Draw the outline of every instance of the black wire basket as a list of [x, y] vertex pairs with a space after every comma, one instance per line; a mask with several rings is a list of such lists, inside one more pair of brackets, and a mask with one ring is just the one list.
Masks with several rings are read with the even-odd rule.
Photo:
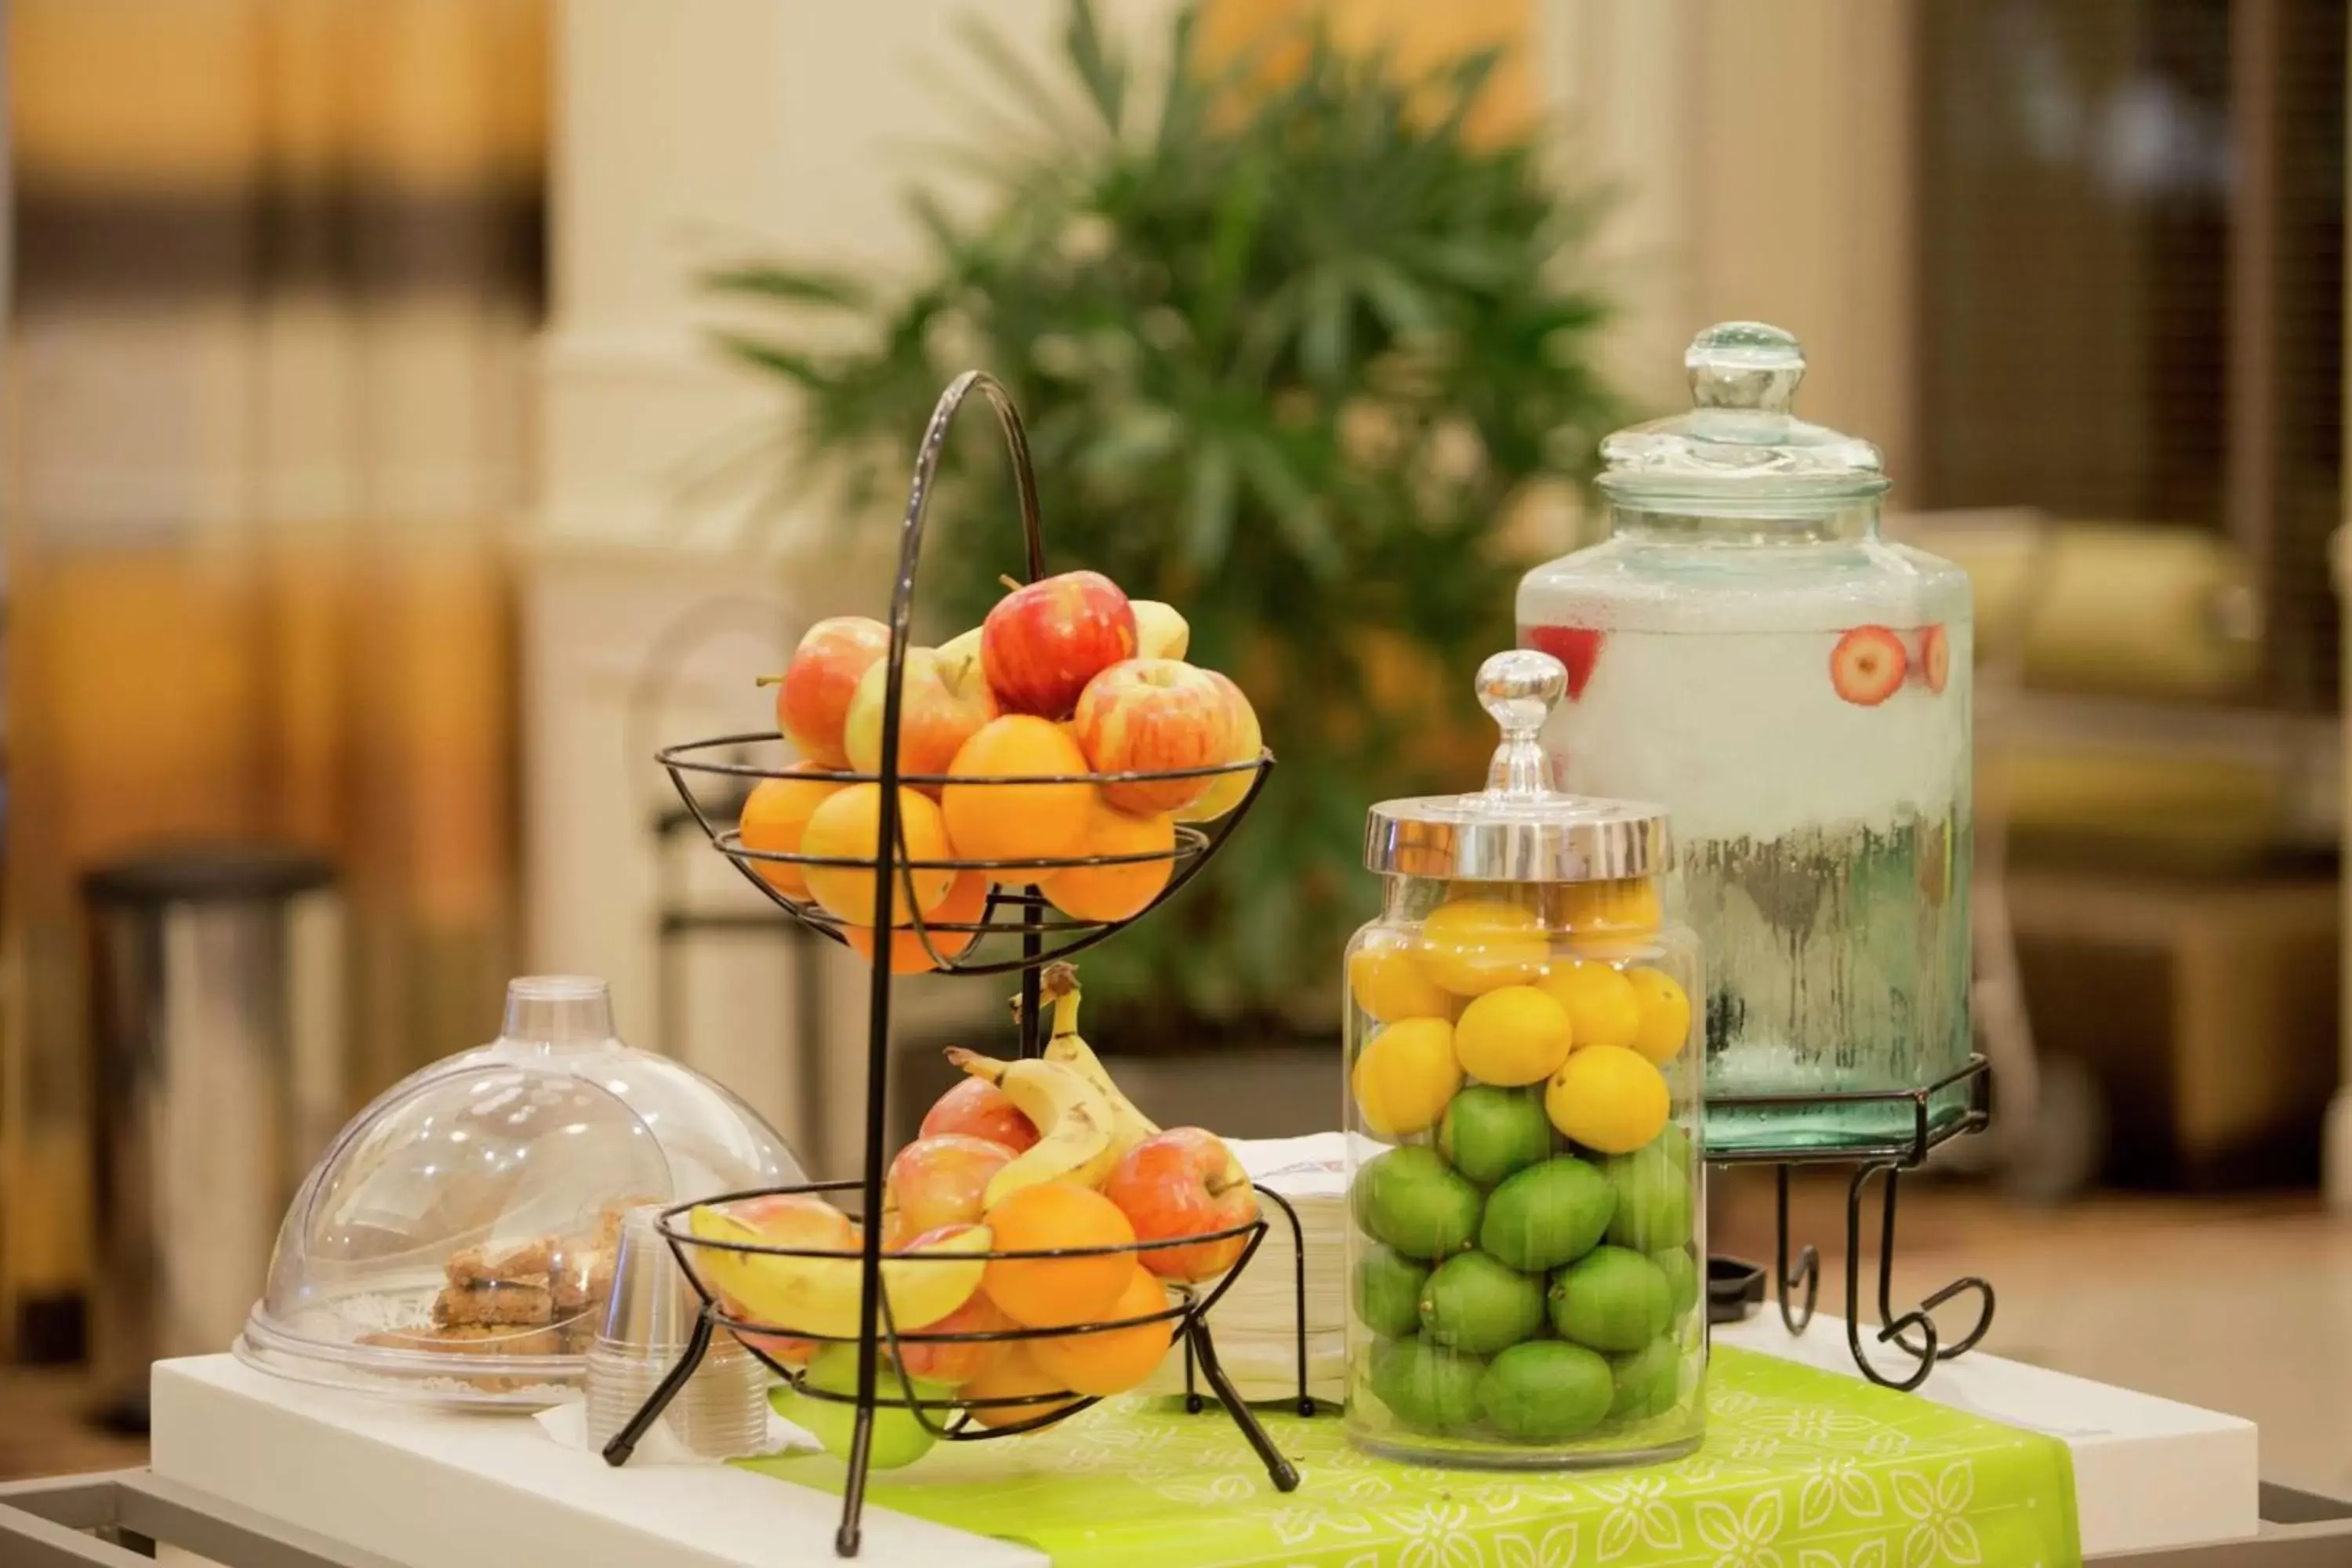
[[[854, 926], [811, 898], [793, 897], [761, 872], [763, 866], [873, 870], [875, 860], [746, 847], [740, 830], [714, 816], [689, 780], [706, 777], [726, 789], [720, 799], [740, 808], [739, 783], [771, 779], [957, 790], [1171, 782], [1249, 774], [1249, 785], [1236, 805], [1209, 824], [1175, 824], [1171, 848], [1117, 855], [1077, 855], [1022, 858], [916, 858], [908, 851], [903, 823], [886, 821], [883, 831], [898, 839], [900, 873], [889, 906], [908, 908], [908, 918], [893, 935], [913, 937], [929, 969], [961, 974], [1002, 974], [1031, 970], [1093, 946], [1179, 891], [1223, 843], [1254, 802], [1274, 761], [1269, 751], [1239, 762], [1176, 770], [1029, 776], [919, 774], [795, 768], [784, 755], [789, 744], [775, 732], [746, 732], [678, 744], [656, 754], [709, 840], [761, 893], [800, 922], [836, 941], [847, 942]], [[1037, 885], [1059, 871], [1163, 865], [1167, 881], [1143, 908], [1112, 920], [1073, 917], [1058, 910]], [[988, 873], [991, 889], [976, 919], [959, 921], [924, 915], [911, 896], [913, 877], [923, 871]], [[981, 940], [991, 935], [1036, 939], [1015, 953], [981, 958]], [[774, 766], [740, 759], [765, 752], [776, 753]], [[895, 707], [884, 722], [895, 732]]]
[[[1064, 1326], [979, 1330], [900, 1329], [888, 1288], [881, 1290], [879, 1342], [890, 1352], [872, 1407], [911, 1411], [934, 1438], [971, 1442], [1023, 1435], [1057, 1423], [1102, 1398], [1065, 1388], [1000, 1396], [919, 1393], [925, 1374], [902, 1371], [925, 1349], [1022, 1343], [1165, 1325], [1170, 1348], [1187, 1352], [1187, 1395], [1196, 1411], [1202, 1404], [1189, 1377], [1194, 1364], [1223, 1400], [1235, 1401], [1202, 1320], [1254, 1258], [1269, 1226], [1263, 1214], [1213, 1231], [1115, 1246], [1042, 1249], [894, 1253], [886, 1258], [891, 1267], [980, 1268], [995, 1262], [1042, 1262], [1112, 1256], [1137, 1257], [1230, 1242], [1242, 1243], [1231, 1263], [1204, 1280], [1161, 1279], [1170, 1302], [1158, 1310]], [[751, 1191], [675, 1205], [664, 1211], [657, 1225], [704, 1306], [708, 1325], [733, 1332], [774, 1374], [811, 1399], [856, 1405], [858, 1395], [813, 1386], [806, 1379], [807, 1352], [826, 1344], [857, 1344], [860, 1335], [825, 1333], [751, 1315], [730, 1299], [721, 1277], [722, 1258], [749, 1265], [765, 1258], [838, 1264], [862, 1263], [863, 1248], [800, 1247], [697, 1236], [690, 1227], [694, 1213], [770, 1197], [856, 1193], [857, 1181], [834, 1181]], [[1253, 1420], [1242, 1428], [1271, 1468], [1286, 1465]], [[1295, 1210], [1277, 1194], [1265, 1192], [1286, 1216], [1296, 1243], [1304, 1239]], [[1302, 1414], [1313, 1413], [1302, 1363], [1297, 1399]]]
[[[882, 1226], [867, 1225], [853, 1248], [795, 1247], [698, 1237], [691, 1227], [695, 1211], [762, 1198], [855, 1194], [862, 1215], [883, 1213], [891, 979], [894, 969], [1020, 975], [1020, 1056], [1043, 1054], [1039, 969], [1092, 946], [1176, 893], [1226, 841], [1256, 800], [1274, 761], [1268, 751], [1229, 763], [1160, 772], [972, 777], [901, 773], [898, 740], [922, 530], [940, 452], [958, 410], [977, 392], [995, 412], [1015, 484], [1029, 581], [1047, 574], [1034, 482], [1023, 425], [1003, 386], [982, 372], [961, 374], [939, 399], [918, 452], [892, 600], [878, 768], [871, 773], [794, 768], [775, 732], [722, 736], [662, 749], [656, 757], [712, 845], [790, 917], [836, 941], [872, 943], [865, 1142], [861, 1177], [736, 1194], [667, 1209], [659, 1221], [665, 1238], [704, 1304], [687, 1349], [655, 1394], [604, 1450], [608, 1463], [622, 1464], [699, 1363], [716, 1331], [730, 1331], [805, 1396], [855, 1406], [836, 1553], [856, 1555], [877, 1409], [908, 1410], [938, 1438], [977, 1441], [1039, 1430], [1095, 1401], [1068, 1388], [996, 1398], [926, 1397], [899, 1368], [905, 1351], [1129, 1331], [1165, 1323], [1171, 1349], [1183, 1352], [1190, 1407], [1204, 1406], [1191, 1380], [1196, 1368], [1284, 1492], [1299, 1479], [1221, 1368], [1205, 1316], [1254, 1258], [1268, 1227], [1265, 1212], [1214, 1233], [1105, 1247], [946, 1254], [885, 1251]], [[914, 858], [901, 808], [901, 786], [925, 791], [1082, 784], [1098, 786], [1244, 775], [1249, 784], [1229, 808], [1210, 822], [1176, 825], [1167, 847], [1123, 854], [1004, 858]], [[1056, 1327], [958, 1331], [897, 1323], [883, 1268], [939, 1268], [1154, 1252], [1240, 1240], [1234, 1263], [1211, 1281], [1170, 1281], [1166, 1306], [1148, 1313]], [[874, 842], [896, 851], [859, 859], [748, 847], [714, 802], [739, 810], [744, 789], [776, 777], [879, 786]], [[731, 1303], [717, 1279], [731, 1258], [754, 1265], [760, 1258], [856, 1266], [856, 1332], [808, 1333], [808, 1324], [761, 1321]], [[1125, 867], [1163, 867], [1148, 899], [1132, 899], [1108, 919], [1064, 912], [1048, 885], [1057, 874]], [[814, 868], [872, 873], [871, 923], [852, 923], [776, 884], [787, 866], [802, 879]], [[856, 1344], [859, 1376], [850, 1394], [814, 1388], [776, 1340]], [[971, 919], [926, 917], [914, 895], [922, 873], [984, 874], [993, 885]], [[1300, 1411], [1313, 1413], [1306, 1384], [1303, 1251], [1297, 1277]], [[1264, 1193], [1282, 1208], [1297, 1240], [1298, 1219], [1278, 1194]], [[893, 937], [886, 960], [879, 932]]]

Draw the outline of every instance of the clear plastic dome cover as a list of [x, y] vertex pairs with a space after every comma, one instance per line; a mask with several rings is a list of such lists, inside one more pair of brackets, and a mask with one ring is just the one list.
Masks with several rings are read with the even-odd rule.
[[630, 1207], [805, 1181], [800, 1163], [754, 1110], [698, 1072], [614, 1038], [604, 984], [578, 977], [532, 977], [510, 984], [505, 1026], [498, 1040], [427, 1067], [383, 1094], [341, 1133], [299, 1189], [280, 1229], [266, 1287], [236, 1348], [247, 1363], [301, 1381], [469, 1404], [543, 1405], [580, 1380], [609, 1289], [622, 1215]]

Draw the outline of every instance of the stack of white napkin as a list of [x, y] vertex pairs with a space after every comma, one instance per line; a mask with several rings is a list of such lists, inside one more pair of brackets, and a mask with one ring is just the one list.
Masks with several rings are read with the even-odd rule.
[[[1226, 1141], [1259, 1190], [1281, 1194], [1297, 1212], [1306, 1256], [1305, 1289], [1308, 1389], [1315, 1397], [1339, 1403], [1344, 1396], [1345, 1327], [1344, 1226], [1347, 1223], [1347, 1144], [1343, 1133], [1328, 1132], [1287, 1139]], [[1279, 1205], [1265, 1198], [1261, 1205], [1269, 1230], [1255, 1257], [1208, 1319], [1221, 1363], [1245, 1398], [1255, 1402], [1296, 1398], [1297, 1388], [1297, 1242]], [[1145, 1387], [1154, 1393], [1181, 1393], [1185, 1360], [1179, 1346]], [[1207, 1384], [1196, 1375], [1196, 1387], [1207, 1394]]]

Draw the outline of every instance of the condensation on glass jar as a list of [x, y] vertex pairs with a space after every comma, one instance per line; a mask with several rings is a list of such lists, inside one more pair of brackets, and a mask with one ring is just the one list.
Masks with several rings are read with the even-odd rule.
[[1383, 911], [1352, 939], [1346, 959], [1349, 1178], [1347, 1429], [1359, 1447], [1418, 1462], [1542, 1468], [1649, 1462], [1690, 1451], [1703, 1436], [1706, 1351], [1703, 1170], [1698, 1154], [1700, 960], [1696, 938], [1667, 913], [1671, 856], [1664, 814], [1656, 807], [1559, 793], [1537, 736], [1568, 677], [1548, 654], [1498, 654], [1478, 671], [1479, 697], [1505, 731], [1485, 793], [1383, 802], [1369, 814], [1366, 864], [1387, 880]]
[[[1602, 445], [1612, 537], [1528, 573], [1517, 595], [1518, 641], [1559, 656], [1570, 671], [1568, 696], [1547, 726], [1546, 742], [1570, 790], [1658, 801], [1674, 816], [1686, 914], [1707, 948], [1709, 991], [1703, 1000], [1711, 1150], [1751, 1153], [1866, 1146], [1911, 1136], [1914, 1109], [1902, 1101], [1801, 1103], [1811, 1096], [1922, 1090], [1960, 1069], [1969, 1051], [1971, 600], [1968, 577], [1952, 564], [1879, 536], [1882, 459], [1870, 443], [1798, 419], [1789, 410], [1806, 364], [1795, 338], [1771, 326], [1735, 321], [1702, 331], [1686, 353], [1694, 409], [1612, 435]], [[1966, 1090], [1951, 1089], [1931, 1107], [1939, 1121], [1962, 1113]], [[1727, 1101], [1767, 1095], [1786, 1102], [1742, 1109]]]

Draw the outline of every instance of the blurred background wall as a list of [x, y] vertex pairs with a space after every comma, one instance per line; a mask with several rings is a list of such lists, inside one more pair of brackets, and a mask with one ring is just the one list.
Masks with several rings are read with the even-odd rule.
[[[902, 0], [853, 7], [746, 0], [14, 0], [7, 43], [16, 174], [8, 522], [5, 1078], [0, 1078], [0, 1257], [17, 1301], [76, 1288], [86, 1232], [80, 873], [126, 847], [184, 833], [291, 837], [336, 858], [356, 916], [354, 1092], [489, 1034], [499, 980], [517, 967], [609, 975], [626, 1033], [727, 1079], [826, 1166], [857, 1083], [829, 1042], [856, 1038], [860, 970], [826, 952], [809, 978], [772, 927], [665, 938], [665, 914], [754, 911], [715, 857], [660, 826], [673, 798], [648, 754], [661, 742], [772, 722], [749, 673], [776, 666], [809, 620], [879, 604], [889, 540], [777, 460], [795, 405], [709, 350], [732, 310], [698, 287], [701, 268], [761, 253], [904, 272], [919, 249], [900, 194], [948, 142], [988, 140], [962, 23], [985, 16], [1016, 58], [1051, 75], [1061, 0]], [[2129, 1149], [2062, 1149], [2071, 1166], [2150, 1182], [2315, 1176], [2320, 1108], [2335, 1085], [2340, 647], [2325, 547], [2341, 510], [2345, 18], [2322, 1], [1459, 0], [1210, 0], [1203, 47], [1242, 49], [1313, 14], [1414, 67], [1486, 43], [1507, 51], [1480, 127], [1535, 130], [1567, 173], [1612, 193], [1598, 245], [1616, 313], [1600, 357], [1637, 413], [1682, 405], [1681, 349], [1699, 323], [1751, 316], [1799, 331], [1811, 358], [1803, 412], [1883, 446], [1907, 529], [1979, 574], [1986, 800], [2014, 826], [2017, 939], [2043, 1057], [2074, 1063], [2079, 1124], [2163, 1129]], [[905, 1027], [931, 1035], [999, 1018], [986, 988], [913, 985]], [[1175, 0], [1101, 0], [1105, 22], [1143, 44], [1163, 37]], [[1328, 1057], [1264, 1102], [1326, 1115]], [[1593, 520], [1546, 515], [1556, 546]]]
[[7, 920], [12, 958], [5, 1105], [6, 1274], [19, 1301], [78, 1284], [86, 1246], [85, 1042], [78, 877], [121, 850], [186, 837], [282, 838], [329, 852], [341, 866], [356, 932], [354, 1090], [373, 1088], [482, 1032], [515, 951], [514, 670], [506, 543], [528, 473], [527, 342], [540, 317], [546, 18], [535, 0], [24, 0], [6, 18], [16, 170], [13, 419], [9, 469]]

